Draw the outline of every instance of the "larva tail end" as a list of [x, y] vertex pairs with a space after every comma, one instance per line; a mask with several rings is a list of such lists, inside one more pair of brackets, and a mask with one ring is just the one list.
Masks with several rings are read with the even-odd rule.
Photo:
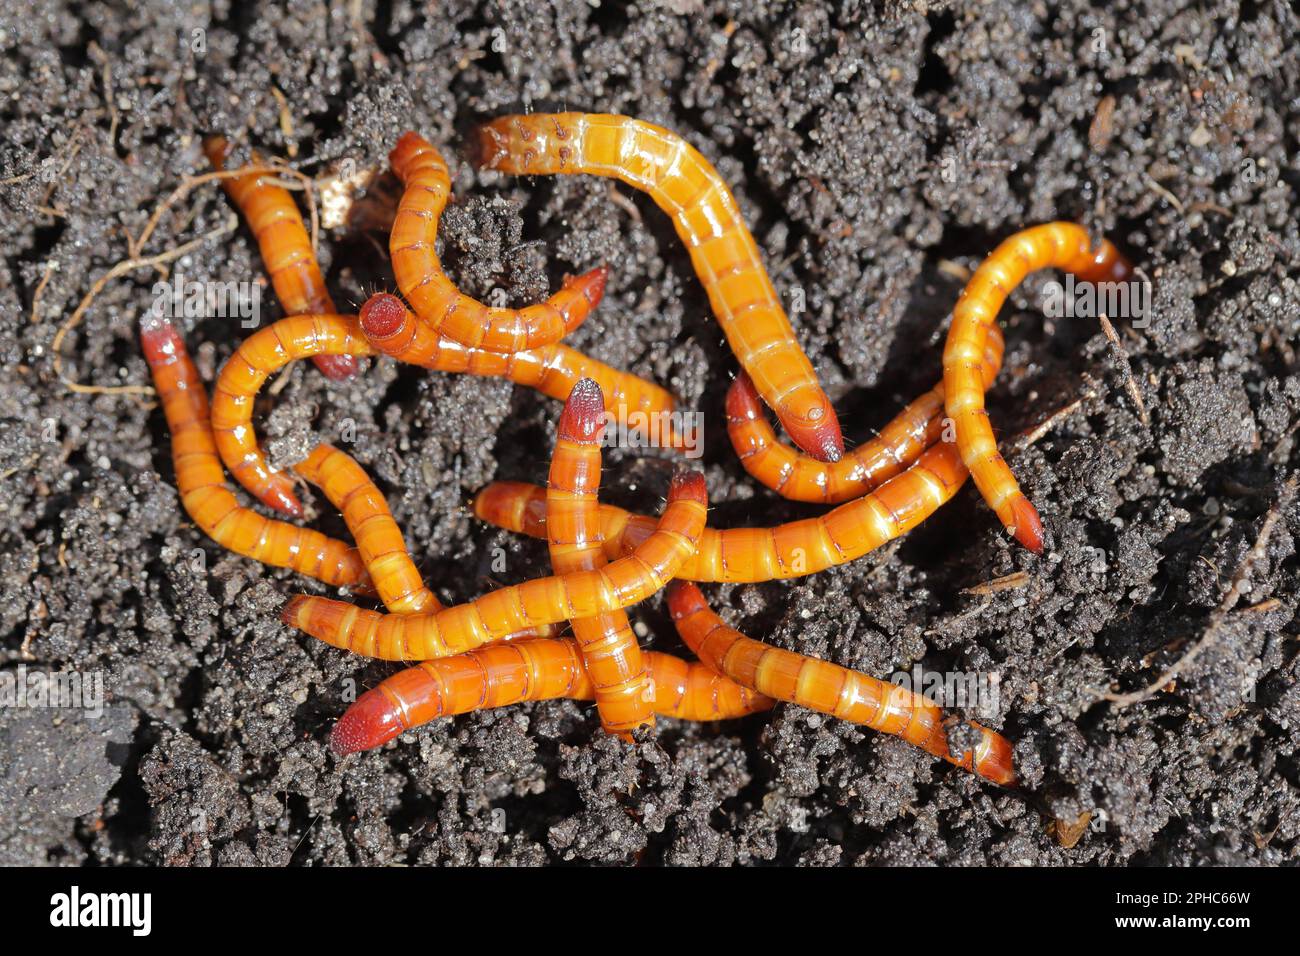
[[494, 123], [486, 123], [480, 125], [470, 139], [469, 144], [470, 162], [478, 168], [497, 169], [508, 154], [507, 137], [494, 127]]
[[491, 523], [489, 516], [495, 513], [495, 506], [493, 490], [494, 486], [490, 485], [474, 496], [469, 505], [471, 511], [478, 520]]
[[988, 751], [975, 768], [978, 775], [1000, 786], [1014, 788], [1020, 784], [1013, 768], [1013, 757], [1010, 743], [1001, 735], [985, 731], [985, 735], [989, 745]]
[[603, 394], [598, 384], [593, 379], [583, 378], [575, 384], [565, 405], [558, 426], [558, 438], [584, 444], [589, 444], [599, 441], [605, 422]]
[[400, 150], [408, 150], [416, 147], [425, 142], [421, 136], [413, 130], [406, 130], [399, 138], [393, 152]]
[[1132, 280], [1135, 276], [1134, 268], [1130, 261], [1121, 253], [1116, 252], [1114, 261], [1111, 265], [1110, 275], [1113, 281], [1124, 282]]
[[318, 355], [313, 358], [314, 363], [319, 371], [329, 379], [337, 381], [345, 380], [355, 375], [358, 370], [358, 362], [354, 356], [346, 355]]
[[1108, 240], [1103, 240], [1088, 267], [1078, 278], [1095, 283], [1108, 282], [1128, 282], [1134, 277], [1133, 267], [1126, 257]]
[[318, 605], [325, 605], [324, 611], [328, 612], [334, 604], [342, 604], [342, 602], [336, 602], [303, 594], [295, 594], [282, 609], [280, 615], [282, 623], [312, 634], [317, 627], [322, 609]]
[[569, 278], [564, 282], [565, 287], [573, 286], [583, 295], [588, 304], [588, 309], [594, 309], [602, 300], [607, 284], [609, 273], [609, 268], [607, 264], [602, 264], [577, 277]]
[[1044, 547], [1043, 527], [1037, 510], [1027, 498], [1022, 495], [1010, 504], [1014, 515], [1013, 535], [1022, 545], [1034, 553], [1042, 555]]
[[346, 711], [331, 731], [329, 743], [332, 751], [339, 757], [378, 747], [400, 735], [405, 730], [398, 711], [381, 691], [374, 689], [361, 695]]
[[725, 404], [725, 411], [729, 421], [753, 421], [762, 413], [761, 400], [748, 374], [742, 371], [738, 374], [727, 392]]
[[280, 615], [281, 622], [295, 628], [299, 627], [305, 606], [309, 601], [309, 597], [305, 595], [294, 595], [282, 608]]
[[821, 418], [815, 422], [791, 418], [782, 418], [782, 424], [790, 438], [802, 451], [822, 462], [835, 463], [843, 457], [844, 447], [841, 429], [833, 409], [827, 405]]
[[668, 496], [669, 502], [683, 500], [691, 500], [707, 506], [707, 487], [703, 473], [695, 470], [682, 468], [675, 473], [672, 479]]
[[359, 316], [363, 332], [369, 340], [382, 340], [390, 338], [399, 332], [407, 320], [408, 313], [400, 299], [389, 293], [379, 293], [372, 296], [362, 305]]
[[693, 583], [678, 579], [669, 583], [666, 593], [668, 606], [671, 618], [676, 622], [704, 610], [708, 610], [708, 606], [700, 589]]
[[[352, 643], [353, 634], [351, 627], [345, 627], [346, 622], [357, 614], [359, 609], [353, 604], [343, 601], [307, 595], [295, 595], [281, 611], [282, 622], [332, 646], [353, 650]], [[362, 614], [371, 614], [362, 610]]]

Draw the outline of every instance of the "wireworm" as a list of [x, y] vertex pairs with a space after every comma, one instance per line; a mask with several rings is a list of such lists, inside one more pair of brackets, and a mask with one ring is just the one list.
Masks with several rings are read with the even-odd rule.
[[[597, 380], [611, 412], [618, 421], [635, 420], [635, 415], [669, 415], [675, 406], [671, 395], [651, 382], [615, 370], [561, 344], [508, 356], [472, 350], [423, 331], [423, 325], [393, 296], [380, 293], [362, 307], [360, 319], [349, 316], [304, 315], [285, 318], [255, 333], [244, 341], [221, 368], [214, 392], [212, 415], [219, 450], [227, 468], [248, 491], [269, 506], [288, 514], [302, 514], [290, 477], [271, 468], [258, 444], [251, 420], [256, 397], [266, 379], [292, 361], [324, 354], [372, 355], [386, 349], [409, 329], [422, 348], [397, 357], [435, 370], [504, 377], [563, 400], [581, 377]], [[676, 443], [676, 436], [669, 436], [666, 443]]]
[[[604, 428], [604, 403], [599, 387], [590, 378], [578, 381], [566, 403], [559, 422], [546, 493], [548, 545], [554, 573], [558, 575], [601, 568], [607, 564], [600, 537], [597, 499], [602, 465], [601, 439]], [[615, 610], [589, 618], [573, 618], [571, 624], [592, 686], [603, 729], [631, 741], [631, 731], [640, 726], [653, 726], [654, 718], [641, 651], [625, 611]]]
[[564, 401], [580, 378], [594, 379], [600, 387], [608, 410], [624, 421], [631, 412], [671, 414], [675, 404], [671, 395], [659, 386], [634, 375], [611, 368], [561, 343], [509, 354], [502, 354], [467, 348], [432, 331], [390, 293], [380, 293], [371, 297], [362, 307], [360, 315], [361, 330], [375, 350], [401, 361], [440, 371], [499, 377], [533, 388], [550, 397]]
[[405, 186], [390, 234], [389, 247], [394, 275], [402, 294], [432, 331], [470, 347], [492, 352], [509, 353], [553, 344], [581, 323], [602, 296], [609, 270], [602, 265], [569, 283], [543, 303], [521, 309], [491, 308], [459, 292], [444, 272], [435, 249], [439, 219], [449, 199], [451, 186], [449, 169], [437, 149], [413, 132], [404, 133], [388, 159]]
[[[300, 213], [289, 191], [271, 181], [272, 177], [265, 173], [250, 173], [221, 180], [224, 190], [247, 220], [255, 238], [277, 296], [286, 314], [320, 313], [331, 314], [337, 311], [329, 294]], [[331, 379], [345, 379], [357, 371], [357, 361], [350, 355], [318, 355], [313, 360], [319, 370]], [[204, 142], [204, 149], [213, 169], [223, 171], [230, 147], [224, 136], [210, 136]], [[259, 163], [255, 153], [251, 156], [253, 166]]]
[[385, 615], [342, 602], [304, 595], [294, 596], [282, 611], [282, 621], [327, 643], [362, 655], [393, 660], [422, 660], [459, 653], [531, 627], [592, 616], [635, 604], [665, 586], [693, 551], [705, 522], [707, 495], [701, 473], [680, 470], [673, 478], [666, 507], [657, 527], [629, 554], [601, 568], [536, 579], [517, 585], [501, 588], [478, 599], [431, 614]]
[[242, 506], [226, 483], [210, 424], [207, 396], [178, 332], [167, 319], [148, 311], [140, 322], [140, 340], [172, 437], [172, 456], [177, 486], [184, 508], [201, 530], [223, 547], [267, 564], [289, 568], [330, 585], [367, 589], [371, 586], [363, 558], [355, 548], [310, 529], [267, 517]]
[[1054, 222], [1022, 230], [1000, 244], [977, 269], [956, 304], [943, 355], [945, 405], [948, 416], [954, 421], [957, 446], [982, 495], [1011, 535], [1032, 551], [1041, 554], [1043, 547], [1042, 523], [1036, 509], [1020, 489], [1014, 475], [999, 452], [984, 402], [983, 360], [985, 340], [1007, 295], [1030, 273], [1049, 266], [1064, 270], [1087, 282], [1125, 282], [1131, 277], [1131, 266], [1109, 241], [1103, 240], [1095, 251], [1085, 230], [1070, 222]]
[[[323, 444], [293, 469], [321, 489], [331, 503], [340, 510], [359, 547], [354, 548], [311, 529], [261, 515], [241, 505], [226, 484], [209, 421], [207, 397], [182, 339], [168, 320], [149, 313], [141, 321], [141, 342], [172, 435], [174, 472], [184, 508], [199, 527], [221, 546], [272, 566], [289, 568], [329, 585], [348, 587], [360, 594], [378, 594], [390, 612], [402, 614], [437, 611], [442, 606], [423, 583], [383, 497], [361, 467], [342, 451]], [[544, 625], [517, 629], [510, 638], [550, 637], [556, 629]]]
[[374, 588], [387, 609], [394, 613], [413, 613], [440, 609], [441, 605], [424, 584], [384, 497], [359, 464], [341, 450], [322, 443], [312, 450], [308, 458], [294, 466], [294, 470], [321, 489], [329, 500], [340, 510], [357, 546]]
[[[944, 388], [942, 382], [908, 405], [871, 440], [850, 451], [838, 462], [825, 463], [782, 444], [767, 421], [759, 398], [747, 376], [742, 371], [728, 391], [726, 406], [729, 439], [748, 474], [785, 498], [805, 502], [840, 503], [861, 496], [903, 471], [928, 447], [942, 438], [945, 429]], [[1000, 329], [991, 327], [985, 346], [984, 378], [986, 387], [992, 382], [1002, 362], [1003, 340]]]
[[[340, 756], [377, 747], [408, 730], [438, 718], [527, 701], [564, 697], [576, 700], [591, 700], [597, 694], [576, 642], [570, 639], [542, 639], [490, 645], [456, 656], [423, 662], [392, 675], [359, 697], [347, 710], [331, 732], [330, 746]], [[716, 673], [698, 662], [687, 662], [665, 653], [645, 652], [649, 698], [655, 713], [684, 720], [707, 721], [731, 719], [770, 709], [774, 701]]]
[[797, 338], [765, 269], [760, 252], [742, 218], [733, 194], [711, 164], [685, 140], [666, 129], [624, 116], [576, 113], [503, 116], [479, 128], [479, 160], [488, 168], [519, 175], [584, 173], [615, 178], [646, 193], [668, 214], [685, 246], [733, 352], [794, 442], [807, 453], [824, 461], [836, 461], [843, 455], [843, 440], [835, 412]]
[[[759, 582], [800, 577], [853, 561], [919, 525], [959, 490], [967, 475], [954, 445], [941, 441], [921, 454], [916, 462], [869, 494], [841, 505], [820, 516], [769, 527], [704, 529], [696, 553], [677, 570], [677, 578], [705, 582]], [[473, 504], [476, 517], [498, 527], [540, 538], [546, 537], [545, 490], [525, 483], [497, 482], [480, 492]], [[634, 547], [653, 530], [653, 520], [610, 505], [600, 505], [600, 523], [606, 554], [613, 557]]]
[[999, 785], [1009, 787], [1016, 786], [1011, 744], [1002, 736], [972, 721], [969, 725], [980, 733], [980, 740], [973, 750], [951, 754], [942, 710], [913, 691], [853, 670], [754, 640], [727, 626], [709, 607], [697, 586], [679, 580], [670, 585], [667, 598], [672, 618], [683, 641], [712, 669], [759, 693], [890, 734]]
[[348, 316], [304, 314], [281, 319], [244, 340], [221, 368], [214, 388], [211, 419], [218, 450], [226, 467], [242, 486], [266, 505], [287, 514], [300, 516], [303, 508], [292, 488], [292, 479], [285, 473], [272, 469], [257, 444], [251, 420], [257, 393], [269, 375], [294, 359], [324, 355], [372, 355], [374, 351], [362, 335], [356, 318]]

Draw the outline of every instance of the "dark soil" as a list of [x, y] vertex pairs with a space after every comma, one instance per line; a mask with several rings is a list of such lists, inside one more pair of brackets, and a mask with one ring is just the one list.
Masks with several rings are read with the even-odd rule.
[[[566, 862], [701, 864], [1278, 864], [1300, 856], [1300, 674], [1296, 638], [1298, 509], [1281, 515], [1234, 608], [1174, 685], [1127, 709], [1098, 699], [1096, 689], [1137, 690], [1200, 639], [1299, 462], [1300, 54], [1296, 16], [1285, 2], [759, 4], [718, 0], [534, 3], [357, 4], [89, 3], [0, 3], [0, 357], [0, 627], [3, 667], [101, 673], [111, 698], [106, 714], [0, 709], [0, 863], [531, 864]], [[163, 414], [146, 396], [70, 392], [52, 362], [55, 331], [182, 178], [205, 170], [200, 138], [218, 131], [321, 175], [343, 160], [380, 170], [399, 133], [414, 127], [456, 159], [458, 203], [443, 218], [445, 260], [464, 291], [483, 297], [504, 288], [515, 306], [539, 300], [567, 273], [612, 263], [607, 301], [571, 341], [610, 363], [654, 377], [708, 417], [707, 469], [716, 525], [769, 524], [817, 509], [784, 503], [746, 479], [724, 437], [721, 401], [734, 366], [679, 240], [646, 197], [592, 178], [514, 181], [470, 169], [463, 148], [474, 121], [528, 108], [629, 113], [676, 129], [700, 147], [732, 184], [783, 293], [804, 290], [798, 333], [858, 441], [937, 379], [944, 329], [966, 268], [1023, 225], [1068, 218], [1115, 239], [1155, 282], [1149, 327], [1116, 322], [1127, 365], [1091, 319], [1044, 320], [1039, 276], [1003, 310], [1009, 357], [989, 404], [1004, 441], [1083, 396], [1083, 404], [1010, 462], [1044, 516], [1052, 543], [1043, 559], [1012, 546], [971, 487], [911, 536], [854, 564], [790, 584], [707, 589], [731, 622], [753, 636], [883, 676], [913, 666], [1000, 673], [998, 728], [1012, 740], [1029, 795], [1001, 792], [902, 743], [793, 706], [718, 727], [665, 722], [636, 747], [602, 736], [592, 706], [550, 701], [436, 722], [372, 754], [336, 761], [325, 742], [347, 694], [391, 672], [284, 628], [276, 613], [287, 594], [320, 587], [218, 549], [179, 510]], [[300, 362], [258, 423], [282, 463], [354, 423], [353, 454], [378, 478], [432, 585], [448, 601], [544, 573], [546, 548], [480, 526], [463, 504], [493, 478], [543, 480], [559, 404], [500, 381], [434, 374], [384, 361], [339, 386]], [[62, 347], [65, 375], [90, 385], [148, 384], [134, 329], [161, 271], [141, 268], [106, 285]], [[340, 307], [391, 285], [381, 224], [356, 222], [322, 235], [321, 256]], [[164, 267], [199, 281], [259, 280], [265, 273], [242, 224]], [[211, 184], [177, 202], [142, 252], [153, 256], [224, 226], [233, 209]], [[610, 499], [653, 512], [667, 482], [664, 461], [617, 449], [606, 456]], [[187, 343], [208, 377], [247, 332], [228, 317], [184, 321]], [[681, 651], [658, 597], [633, 613], [654, 648]], [[1052, 823], [1086, 814], [1092, 822], [1071, 849]], [[966, 590], [1019, 570], [1028, 581], [990, 594]], [[1125, 386], [1128, 368], [1151, 416], [1146, 428]], [[391, 208], [391, 183], [378, 181], [368, 208]], [[496, 546], [508, 548], [508, 571], [490, 568]]]

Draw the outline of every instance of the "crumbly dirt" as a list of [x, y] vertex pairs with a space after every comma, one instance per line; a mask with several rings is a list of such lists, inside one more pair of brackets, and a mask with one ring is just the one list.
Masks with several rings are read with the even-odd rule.
[[[1296, 507], [1280, 516], [1235, 608], [1175, 684], [1126, 709], [1097, 699], [1098, 689], [1139, 689], [1200, 638], [1299, 461], [1300, 57], [1296, 16], [1284, 2], [986, 3], [519, 2], [355, 3], [74, 3], [0, 3], [0, 503], [0, 660], [5, 671], [70, 668], [104, 678], [107, 713], [0, 708], [0, 863], [301, 864], [1279, 864], [1300, 855]], [[163, 414], [145, 395], [70, 392], [54, 367], [54, 333], [183, 177], [204, 171], [201, 136], [219, 131], [320, 175], [345, 161], [380, 171], [398, 134], [414, 127], [455, 158], [457, 203], [443, 217], [444, 258], [465, 292], [526, 305], [600, 260], [613, 264], [607, 300], [571, 341], [608, 362], [654, 378], [706, 415], [705, 461], [717, 525], [766, 524], [818, 510], [782, 502], [743, 476], [721, 427], [731, 359], [679, 240], [646, 197], [592, 178], [509, 180], [464, 163], [466, 134], [477, 120], [529, 108], [626, 112], [679, 130], [706, 153], [732, 185], [783, 294], [805, 297], [796, 325], [853, 439], [861, 440], [935, 380], [957, 276], [1022, 225], [1070, 218], [1115, 239], [1155, 282], [1148, 327], [1115, 321], [1125, 361], [1091, 319], [1043, 319], [1043, 276], [1018, 291], [1003, 312], [1009, 354], [989, 407], [1004, 442], [1083, 399], [1010, 463], [1044, 514], [1052, 545], [1041, 559], [1011, 545], [972, 488], [910, 536], [851, 565], [792, 583], [707, 589], [729, 621], [753, 636], [883, 676], [913, 666], [1001, 674], [995, 726], [1011, 739], [1029, 794], [1003, 793], [900, 742], [793, 706], [719, 726], [667, 722], [634, 746], [601, 735], [592, 706], [550, 701], [436, 722], [373, 753], [340, 761], [326, 751], [327, 731], [348, 695], [392, 671], [321, 645], [277, 622], [285, 595], [321, 587], [218, 549], [179, 510]], [[351, 452], [378, 478], [431, 583], [446, 601], [544, 573], [545, 547], [476, 524], [464, 503], [492, 479], [543, 480], [558, 403], [499, 381], [435, 374], [382, 361], [348, 384], [331, 384], [301, 362], [259, 410], [259, 431], [280, 462], [355, 428]], [[163, 272], [143, 267], [108, 283], [61, 348], [64, 374], [87, 385], [148, 384], [133, 328]], [[392, 284], [383, 245], [393, 183], [379, 178], [350, 224], [322, 232], [320, 257], [341, 308]], [[197, 281], [262, 281], [258, 249], [241, 224], [164, 267]], [[229, 225], [233, 209], [214, 185], [197, 188], [164, 215], [142, 254], [152, 256]], [[663, 459], [618, 449], [606, 455], [609, 499], [653, 512], [666, 482]], [[233, 318], [193, 317], [181, 324], [207, 379], [246, 333]], [[658, 597], [633, 612], [650, 647], [681, 651]], [[1145, 426], [1126, 388], [1129, 370], [1150, 416]], [[340, 534], [340, 522], [312, 497], [319, 526]], [[1011, 588], [979, 587], [1020, 571]]]

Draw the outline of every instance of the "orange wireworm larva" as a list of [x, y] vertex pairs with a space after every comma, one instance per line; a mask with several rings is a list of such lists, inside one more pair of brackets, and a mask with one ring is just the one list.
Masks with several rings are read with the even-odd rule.
[[172, 454], [177, 486], [184, 508], [197, 525], [217, 543], [237, 553], [274, 566], [289, 568], [330, 585], [368, 588], [369, 580], [362, 557], [355, 548], [310, 529], [263, 516], [241, 505], [226, 483], [210, 424], [207, 395], [179, 334], [169, 321], [149, 311], [140, 321], [140, 340], [172, 437]]
[[[349, 707], [331, 732], [330, 745], [336, 754], [343, 755], [378, 747], [407, 730], [441, 717], [528, 701], [563, 697], [578, 700], [592, 700], [596, 692], [575, 641], [568, 639], [542, 639], [490, 645], [456, 656], [424, 662], [396, 673], [362, 695]], [[657, 714], [685, 720], [706, 721], [731, 719], [770, 709], [774, 701], [716, 673], [698, 662], [687, 662], [668, 654], [647, 651], [644, 656], [649, 680], [650, 703]]]
[[[759, 582], [800, 577], [853, 561], [887, 542], [912, 530], [954, 495], [968, 476], [954, 445], [941, 441], [921, 454], [915, 463], [867, 495], [842, 504], [821, 516], [768, 527], [706, 528], [700, 537], [696, 553], [677, 570], [678, 578], [704, 582]], [[546, 537], [545, 490], [523, 482], [496, 482], [479, 493], [473, 505], [476, 516], [492, 525], [536, 537]], [[610, 505], [600, 505], [600, 524], [606, 552], [611, 558], [634, 547], [653, 530], [653, 520]]]
[[[559, 422], [546, 493], [548, 542], [553, 572], [558, 575], [604, 567], [607, 562], [600, 539], [597, 499], [602, 465], [601, 440], [604, 428], [604, 403], [599, 387], [590, 378], [578, 381], [566, 403]], [[621, 608], [589, 618], [575, 617], [570, 620], [594, 693], [603, 729], [631, 740], [631, 731], [640, 726], [653, 726], [654, 720], [643, 656], [626, 614]]]
[[[265, 173], [250, 173], [225, 179], [221, 182], [227, 194], [244, 215], [255, 238], [277, 296], [286, 314], [292, 315], [308, 313], [331, 314], [337, 311], [328, 292], [301, 215], [289, 191], [271, 181], [272, 177]], [[333, 379], [347, 378], [358, 370], [355, 358], [348, 355], [319, 355], [312, 360], [324, 374]], [[211, 136], [204, 141], [204, 150], [213, 168], [222, 172], [230, 147], [223, 136]], [[251, 160], [257, 164], [255, 153]]]
[[[181, 338], [169, 321], [148, 312], [141, 322], [141, 343], [172, 434], [174, 470], [183, 505], [197, 525], [219, 544], [235, 552], [273, 566], [286, 567], [330, 585], [347, 586], [361, 594], [377, 593], [390, 612], [407, 614], [440, 610], [442, 605], [424, 585], [381, 493], [353, 458], [327, 445], [318, 446], [293, 469], [319, 488], [341, 513], [359, 545], [355, 548], [308, 528], [263, 516], [241, 505], [226, 485], [210, 425], [206, 393]], [[555, 629], [546, 626], [518, 628], [511, 637], [548, 636]]]
[[507, 353], [553, 344], [581, 323], [602, 296], [609, 270], [603, 265], [569, 283], [543, 303], [521, 309], [491, 308], [459, 292], [443, 271], [435, 247], [439, 219], [449, 198], [451, 186], [449, 168], [435, 148], [413, 132], [406, 132], [390, 154], [390, 164], [405, 186], [390, 233], [389, 247], [394, 275], [403, 295], [430, 330], [471, 348]]
[[702, 473], [679, 471], [672, 480], [667, 504], [656, 528], [632, 553], [601, 568], [548, 577], [498, 589], [478, 599], [431, 614], [383, 615], [347, 603], [303, 595], [294, 596], [282, 612], [282, 621], [326, 642], [361, 655], [393, 660], [422, 660], [459, 653], [532, 627], [601, 614], [637, 603], [665, 586], [693, 551], [705, 523], [707, 496]]
[[890, 734], [999, 785], [1009, 787], [1016, 785], [1011, 746], [1004, 737], [972, 721], [968, 723], [981, 736], [976, 746], [957, 755], [951, 754], [942, 710], [913, 691], [853, 670], [754, 640], [727, 626], [708, 606], [699, 588], [678, 580], [670, 585], [667, 598], [672, 618], [684, 642], [712, 669], [762, 694]]
[[[294, 465], [294, 471], [322, 490], [333, 505], [339, 509], [355, 541], [371, 583], [366, 589], [378, 595], [390, 613], [405, 614], [436, 612], [444, 607], [425, 585], [382, 494], [359, 465], [348, 454], [323, 443], [316, 447], [305, 460]], [[507, 640], [555, 636], [558, 630], [553, 624], [523, 628], [502, 639]]]
[[[945, 426], [943, 382], [908, 405], [872, 439], [851, 450], [839, 462], [827, 463], [800, 453], [781, 443], [766, 418], [764, 409], [746, 373], [740, 373], [727, 393], [726, 408], [729, 439], [748, 474], [785, 498], [805, 502], [841, 503], [865, 494], [908, 467], [928, 447], [942, 438]], [[986, 388], [999, 371], [1003, 353], [1003, 338], [997, 326], [990, 328], [985, 349], [984, 376]]]
[[359, 465], [344, 452], [322, 443], [312, 450], [308, 458], [294, 466], [295, 471], [320, 488], [331, 502], [341, 511], [377, 593], [387, 609], [394, 613], [414, 613], [441, 609], [441, 604], [425, 585], [408, 551], [401, 533], [382, 494]]
[[211, 417], [218, 450], [225, 465], [240, 484], [263, 503], [284, 513], [297, 516], [302, 513], [301, 504], [292, 489], [292, 479], [286, 473], [273, 470], [258, 447], [251, 422], [253, 406], [259, 389], [269, 375], [294, 359], [324, 355], [369, 356], [375, 352], [361, 333], [357, 319], [349, 316], [304, 314], [281, 319], [244, 340], [221, 368], [214, 388]]
[[712, 165], [686, 141], [666, 129], [624, 116], [574, 113], [503, 116], [481, 127], [478, 148], [484, 166], [517, 175], [586, 173], [616, 178], [647, 194], [672, 218], [734, 354], [793, 441], [807, 453], [824, 461], [836, 461], [843, 455], [843, 440], [835, 412], [798, 340], [763, 265], [761, 254], [742, 218], [734, 196]]
[[600, 386], [607, 409], [623, 420], [633, 411], [651, 414], [670, 413], [675, 406], [671, 395], [660, 386], [597, 361], [561, 343], [509, 354], [502, 354], [467, 348], [432, 331], [390, 293], [378, 293], [361, 306], [360, 319], [362, 331], [374, 349], [398, 360], [439, 371], [502, 377], [537, 390], [550, 397], [564, 400], [580, 378], [591, 378]]
[[219, 450], [227, 468], [250, 493], [272, 507], [289, 514], [302, 513], [289, 476], [272, 469], [258, 445], [251, 418], [257, 393], [268, 377], [292, 361], [323, 354], [372, 355], [409, 331], [422, 350], [396, 356], [434, 370], [503, 377], [563, 400], [580, 377], [593, 378], [600, 385], [610, 411], [622, 422], [637, 415], [666, 415], [674, 409], [673, 399], [665, 390], [638, 377], [617, 371], [561, 344], [508, 355], [471, 350], [428, 332], [394, 296], [383, 294], [374, 296], [362, 307], [360, 319], [349, 316], [303, 315], [283, 319], [247, 338], [221, 368], [214, 391], [212, 415]]
[[1061, 268], [1085, 282], [1124, 282], [1131, 276], [1131, 266], [1109, 241], [1103, 240], [1095, 251], [1085, 230], [1070, 222], [1054, 222], [1022, 230], [1000, 244], [981, 264], [963, 291], [954, 311], [943, 355], [945, 408], [954, 425], [958, 449], [980, 492], [1007, 530], [1024, 546], [1039, 554], [1043, 547], [1042, 523], [1036, 509], [1021, 491], [1015, 477], [998, 451], [985, 406], [983, 360], [985, 339], [1006, 297], [1029, 273], [1048, 267]]

